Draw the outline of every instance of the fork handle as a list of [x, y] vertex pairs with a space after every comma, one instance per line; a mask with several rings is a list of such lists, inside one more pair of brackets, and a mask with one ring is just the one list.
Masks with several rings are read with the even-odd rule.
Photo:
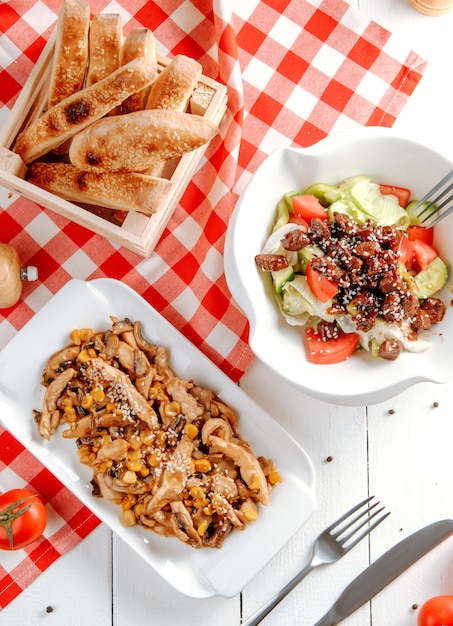
[[257, 626], [281, 601], [320, 563], [316, 563], [312, 560], [292, 579], [281, 589], [264, 605], [259, 609], [250, 617], [246, 620], [242, 622], [242, 626]]

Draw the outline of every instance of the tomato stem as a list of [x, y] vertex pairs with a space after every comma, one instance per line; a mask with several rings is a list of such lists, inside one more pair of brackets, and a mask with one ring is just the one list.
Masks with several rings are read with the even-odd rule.
[[[28, 496], [28, 497], [18, 500], [7, 507], [7, 508], [0, 512], [0, 527], [2, 526], [5, 528], [10, 548], [14, 549], [14, 543], [12, 527], [12, 522], [26, 512], [34, 503], [30, 503], [22, 507], [20, 506], [35, 496], [33, 495]], [[17, 511], [17, 507], [21, 507]]]

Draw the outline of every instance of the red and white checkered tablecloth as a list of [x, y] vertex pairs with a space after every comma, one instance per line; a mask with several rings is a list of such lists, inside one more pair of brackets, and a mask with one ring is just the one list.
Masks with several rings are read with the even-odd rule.
[[[239, 194], [261, 161], [276, 148], [287, 145], [308, 146], [335, 131], [358, 125], [392, 125], [423, 75], [427, 63], [396, 37], [340, 0], [251, 0], [232, 4], [227, 0], [169, 0], [161, 2], [90, 0], [91, 12], [114, 11], [121, 13], [126, 30], [142, 25], [153, 29], [160, 53], [169, 57], [182, 52], [202, 62], [204, 73], [228, 85], [229, 106], [218, 138], [212, 142], [151, 258], [145, 259], [0, 187], [0, 241], [10, 243], [17, 249], [24, 264], [38, 266], [39, 281], [24, 285], [22, 300], [12, 308], [0, 311], [0, 348], [71, 278], [114, 277], [130, 285], [237, 382], [251, 361], [247, 322], [230, 297], [223, 272], [223, 244], [229, 217]], [[98, 521], [6, 432], [0, 428], [0, 491], [27, 484], [41, 494], [48, 508], [51, 521], [43, 538], [26, 550], [0, 554], [0, 607], [5, 606], [42, 571], [95, 527]], [[0, 124], [5, 120], [53, 28], [59, 12], [60, 0], [12, 0], [0, 4]]]

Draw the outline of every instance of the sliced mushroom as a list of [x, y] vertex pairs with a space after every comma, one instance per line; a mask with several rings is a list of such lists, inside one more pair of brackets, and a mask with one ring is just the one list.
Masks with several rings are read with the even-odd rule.
[[77, 375], [76, 369], [69, 368], [65, 370], [54, 379], [46, 389], [43, 402], [43, 410], [39, 418], [38, 425], [39, 434], [45, 439], [50, 440], [51, 435], [57, 430], [51, 426], [56, 421], [52, 418], [54, 413], [57, 409], [57, 401], [71, 379]]
[[211, 418], [205, 422], [202, 428], [202, 440], [205, 445], [208, 443], [208, 440], [211, 435], [217, 432], [221, 437], [227, 441], [229, 441], [232, 439], [233, 433], [229, 422], [222, 418]]
[[194, 526], [190, 513], [181, 501], [173, 501], [170, 505], [173, 515], [171, 518], [171, 523], [176, 535], [182, 540], [189, 543], [194, 547], [198, 548], [202, 547], [202, 540]]
[[124, 460], [127, 456], [127, 452], [130, 447], [130, 445], [125, 439], [121, 438], [117, 438], [112, 441], [108, 441], [103, 444], [98, 451], [96, 457], [96, 463], [100, 463], [106, 460], [119, 461]]
[[161, 478], [161, 483], [150, 498], [145, 503], [147, 516], [152, 516], [167, 504], [179, 498], [185, 486], [190, 470], [190, 460], [194, 447], [194, 443], [187, 437], [183, 436], [174, 451], [172, 457], [167, 463]]
[[63, 366], [67, 366], [75, 360], [80, 352], [80, 346], [75, 345], [71, 345], [55, 353], [48, 361], [42, 375], [43, 384], [48, 385], [51, 381], [55, 379]]
[[203, 407], [197, 402], [196, 398], [189, 393], [188, 390], [192, 386], [188, 383], [178, 378], [175, 377], [167, 383], [167, 389], [173, 399], [180, 403], [181, 411], [185, 417], [187, 422], [191, 422], [195, 420], [203, 414]]
[[259, 462], [250, 452], [243, 447], [233, 442], [226, 441], [219, 437], [211, 435], [209, 440], [210, 444], [215, 451], [223, 452], [227, 456], [233, 460], [239, 468], [242, 477], [251, 491], [256, 492], [258, 500], [263, 504], [267, 505], [269, 501], [269, 491], [266, 479]]
[[133, 412], [137, 417], [145, 422], [150, 429], [155, 428], [158, 424], [156, 413], [134, 386], [131, 382], [129, 377], [123, 372], [116, 368], [106, 363], [102, 358], [96, 357], [90, 362], [94, 369], [102, 375], [104, 379], [110, 382], [113, 388], [118, 387], [121, 392], [121, 396], [126, 398]]

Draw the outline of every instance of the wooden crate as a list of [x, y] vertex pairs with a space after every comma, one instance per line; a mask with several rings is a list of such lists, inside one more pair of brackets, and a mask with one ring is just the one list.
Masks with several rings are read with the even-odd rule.
[[[46, 110], [51, 68], [55, 45], [55, 31], [54, 31], [25, 85], [0, 133], [0, 183], [9, 189], [145, 257], [149, 256], [154, 249], [201, 159], [207, 145], [199, 148], [167, 163], [162, 175], [171, 181], [171, 191], [167, 199], [154, 215], [149, 216], [133, 211], [125, 213], [126, 217], [122, 223], [120, 214], [104, 207], [85, 205], [67, 201], [26, 181], [27, 169], [23, 161], [13, 150], [17, 135]], [[202, 90], [208, 94], [206, 107], [189, 112], [200, 114], [218, 125], [226, 111], [227, 99], [227, 91], [225, 86], [203, 75], [197, 88]], [[166, 66], [171, 60], [158, 55], [158, 61], [160, 69]]]

